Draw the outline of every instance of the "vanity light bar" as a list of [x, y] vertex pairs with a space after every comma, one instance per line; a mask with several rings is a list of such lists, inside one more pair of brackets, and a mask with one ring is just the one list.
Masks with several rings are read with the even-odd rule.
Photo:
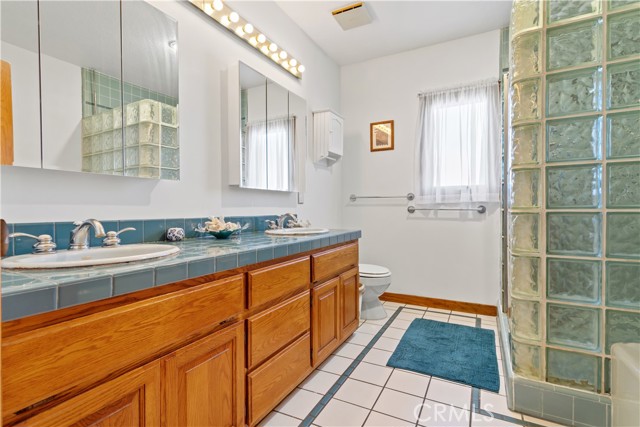
[[221, 0], [190, 0], [190, 2], [207, 15], [223, 26], [274, 62], [300, 80], [306, 68], [292, 57], [283, 49], [257, 29], [250, 23], [234, 11]]

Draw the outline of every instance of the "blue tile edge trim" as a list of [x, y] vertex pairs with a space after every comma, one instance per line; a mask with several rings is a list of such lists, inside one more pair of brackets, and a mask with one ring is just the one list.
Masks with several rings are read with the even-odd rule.
[[310, 427], [313, 422], [324, 408], [334, 396], [346, 381], [347, 379], [373, 347], [380, 338], [386, 331], [403, 309], [403, 307], [398, 307], [396, 311], [382, 327], [349, 366], [341, 376], [340, 376], [329, 390], [315, 406], [299, 425], [302, 427]]
[[[577, 423], [574, 408], [576, 399], [593, 403], [599, 403], [605, 412], [606, 426], [592, 424], [591, 427], [611, 427], [611, 400], [609, 396], [573, 389], [541, 381], [526, 378], [515, 375], [511, 366], [510, 335], [508, 319], [502, 311], [501, 304], [498, 304], [498, 317], [497, 322], [499, 335], [501, 343], [502, 360], [508, 408], [537, 418], [573, 425]], [[567, 419], [545, 412], [544, 401], [545, 396], [548, 398], [554, 395], [571, 398], [573, 419]], [[544, 394], [542, 412], [537, 412], [530, 410], [521, 402], [522, 398], [516, 393], [517, 385], [538, 390]], [[535, 423], [525, 422], [527, 426], [537, 426]], [[578, 423], [583, 426], [588, 426], [588, 424]], [[516, 422], [509, 419], [504, 421]]]

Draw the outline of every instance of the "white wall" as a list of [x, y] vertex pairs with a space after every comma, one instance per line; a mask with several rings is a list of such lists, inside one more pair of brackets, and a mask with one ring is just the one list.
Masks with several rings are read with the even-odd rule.
[[[500, 278], [500, 212], [495, 208], [481, 216], [458, 213], [407, 214], [407, 200], [373, 201], [359, 200], [353, 204], [348, 201], [349, 195], [403, 195], [413, 190], [414, 151], [418, 105], [417, 92], [492, 78], [498, 79], [499, 65], [499, 30], [343, 67], [341, 71], [342, 112], [345, 120], [345, 143], [343, 163], [343, 188], [341, 200], [344, 226], [361, 228], [363, 232], [359, 261], [387, 266], [392, 271], [393, 279], [389, 292], [493, 305], [497, 303]], [[395, 120], [395, 150], [373, 153], [369, 152], [369, 122]]]
[[226, 76], [228, 66], [241, 60], [307, 100], [309, 121], [308, 132], [309, 143], [311, 132], [310, 119], [312, 110], [327, 108], [339, 109], [340, 104], [339, 67], [330, 59], [273, 2], [257, 2], [234, 4], [239, 12], [304, 63], [307, 70], [301, 82], [271, 64], [258, 52], [215, 23], [187, 2], [159, 1], [152, 4], [178, 21], [179, 30], [178, 47], [179, 56], [180, 104], [181, 182], [161, 181], [11, 167], [3, 167], [1, 177], [1, 216], [10, 222], [47, 221], [65, 221], [90, 217], [103, 219], [188, 217], [210, 215], [254, 215], [296, 211], [316, 225], [336, 227], [340, 225], [341, 164], [329, 169], [316, 167], [307, 159], [305, 204], [298, 206], [296, 194], [267, 192], [228, 187], [225, 157], [227, 95]]

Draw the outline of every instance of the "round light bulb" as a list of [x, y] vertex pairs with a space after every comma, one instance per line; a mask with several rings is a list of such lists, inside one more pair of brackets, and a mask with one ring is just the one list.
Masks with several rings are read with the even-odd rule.
[[250, 44], [255, 47], [256, 45], [257, 47], [258, 42], [256, 38], [257, 37], [251, 37], [249, 41]]
[[260, 50], [263, 54], [267, 55], [269, 54], [269, 50], [267, 46], [263, 45]]
[[291, 66], [295, 67], [297, 64], [297, 60], [295, 58], [291, 58], [290, 61], [289, 60]]
[[290, 68], [289, 67], [289, 65], [288, 61], [284, 60], [286, 61], [284, 61], [280, 64], [286, 69]]
[[238, 37], [243, 37], [245, 34], [243, 29], [242, 26], [238, 26], [235, 31], [236, 35], [240, 36]]
[[257, 38], [257, 41], [260, 43], [264, 43], [266, 41], [266, 37], [262, 34], [259, 34]]
[[225, 15], [220, 18], [220, 22], [223, 26], [228, 27], [230, 24], [229, 17], [226, 15]]
[[246, 25], [245, 23], [244, 29], [245, 33], [249, 34], [253, 33], [254, 29], [253, 25], [249, 23], [247, 23]]
[[282, 50], [284, 51], [281, 51], [279, 55], [281, 59], [286, 59], [288, 55], [286, 51]]
[[204, 6], [204, 10], [206, 14], [211, 15], [214, 13], [214, 10], [210, 3], [206, 2]]
[[305, 69], [304, 65], [300, 64], [298, 67], [299, 72], [302, 73], [306, 70]]
[[269, 50], [272, 52], [276, 52], [278, 49], [278, 48], [277, 44], [273, 43], [272, 42], [269, 46]]
[[297, 70], [295, 66], [291, 67], [289, 71], [294, 74], [298, 73], [297, 72]]
[[229, 18], [231, 22], [236, 23], [239, 21], [239, 15], [235, 11], [230, 13]]
[[279, 62], [279, 58], [280, 59], [278, 54], [276, 53], [275, 53], [271, 55], [271, 59], [276, 62]]
[[223, 4], [222, 0], [214, 0], [213, 3], [213, 8], [217, 11], [221, 11], [223, 8]]

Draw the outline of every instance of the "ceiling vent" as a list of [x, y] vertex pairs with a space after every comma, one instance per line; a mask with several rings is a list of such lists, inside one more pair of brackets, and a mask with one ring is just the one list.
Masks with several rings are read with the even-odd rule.
[[352, 4], [333, 11], [332, 14], [343, 30], [347, 30], [366, 25], [372, 22], [371, 16], [368, 11], [363, 2]]

